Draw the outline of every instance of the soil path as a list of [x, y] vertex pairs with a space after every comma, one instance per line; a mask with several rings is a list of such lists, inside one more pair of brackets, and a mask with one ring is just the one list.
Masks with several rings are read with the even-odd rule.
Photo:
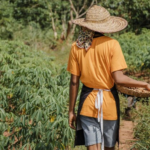
[[131, 146], [132, 148], [133, 142], [134, 141], [135, 141], [133, 133], [133, 129], [134, 125], [132, 121], [121, 120], [123, 121], [121, 121], [120, 130], [120, 144], [119, 148], [120, 146], [119, 150], [130, 150]]

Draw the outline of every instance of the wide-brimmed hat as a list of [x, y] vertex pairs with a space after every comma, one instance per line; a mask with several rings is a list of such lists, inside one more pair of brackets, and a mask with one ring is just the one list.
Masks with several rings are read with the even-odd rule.
[[86, 14], [86, 16], [85, 18], [81, 18], [72, 20], [73, 23], [87, 28], [94, 31], [104, 33], [112, 33], [120, 31], [124, 29], [128, 24], [128, 22], [124, 19], [120, 17], [112, 16], [110, 14], [105, 8], [97, 5], [92, 5], [94, 6], [90, 7]]

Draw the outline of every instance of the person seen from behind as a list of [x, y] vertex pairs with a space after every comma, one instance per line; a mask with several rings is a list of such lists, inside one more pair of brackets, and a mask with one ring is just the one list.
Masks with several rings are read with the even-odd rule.
[[[128, 24], [126, 20], [120, 17], [111, 16], [109, 12], [103, 7], [94, 5], [87, 11], [85, 18], [81, 18], [73, 20], [73, 24], [74, 23], [82, 27], [78, 37], [77, 41], [72, 44], [72, 47], [69, 55], [69, 59], [67, 69], [71, 73], [70, 86], [69, 116], [69, 126], [76, 130], [75, 142], [75, 146], [80, 145], [85, 145], [87, 148], [87, 150], [100, 150], [100, 145], [102, 150], [114, 150], [117, 141], [119, 144], [119, 140], [120, 108], [119, 99], [115, 84], [121, 85], [129, 87], [143, 87], [150, 91], [150, 84], [140, 81], [135, 80], [123, 74], [123, 70], [127, 68], [126, 62], [123, 55], [120, 45], [118, 41], [114, 39], [104, 35], [103, 33], [114, 33], [123, 30]], [[79, 80], [83, 83], [78, 109], [77, 115], [76, 117], [75, 110], [75, 105], [78, 92]]]

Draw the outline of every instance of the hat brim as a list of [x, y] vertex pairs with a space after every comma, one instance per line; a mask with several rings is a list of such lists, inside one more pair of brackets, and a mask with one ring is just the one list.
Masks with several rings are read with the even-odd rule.
[[81, 26], [82, 26], [94, 31], [104, 33], [114, 33], [122, 30], [127, 27], [128, 23], [126, 20], [120, 17], [110, 16], [108, 20], [104, 22], [91, 22], [85, 21], [85, 19], [83, 18], [75, 19], [72, 21], [73, 23], [78, 25]]

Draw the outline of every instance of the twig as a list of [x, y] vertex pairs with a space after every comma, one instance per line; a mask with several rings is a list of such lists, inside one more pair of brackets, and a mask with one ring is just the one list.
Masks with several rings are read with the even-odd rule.
[[79, 11], [80, 14], [85, 7], [85, 3], [86, 5], [87, 0], [84, 0], [84, 3], [82, 7]]
[[41, 4], [36, 4], [31, 7], [34, 8], [35, 8]]
[[[88, 8], [85, 12], [78, 16], [78, 18], [79, 18], [85, 15], [88, 10]], [[89, 8], [94, 4], [95, 0], [93, 0], [91, 3], [90, 7]]]
[[75, 12], [77, 18], [78, 14], [73, 4], [72, 0], [69, 0], [69, 1], [71, 5], [72, 10]]
[[52, 26], [54, 33], [54, 38], [57, 39], [57, 34], [56, 30], [55, 23], [54, 19], [52, 15], [53, 13], [51, 9], [50, 8], [50, 13], [49, 14], [51, 18], [52, 22]]
[[97, 0], [95, 0], [96, 5], [98, 3]]
[[73, 11], [74, 10], [70, 9], [70, 13], [71, 21], [73, 20]]

